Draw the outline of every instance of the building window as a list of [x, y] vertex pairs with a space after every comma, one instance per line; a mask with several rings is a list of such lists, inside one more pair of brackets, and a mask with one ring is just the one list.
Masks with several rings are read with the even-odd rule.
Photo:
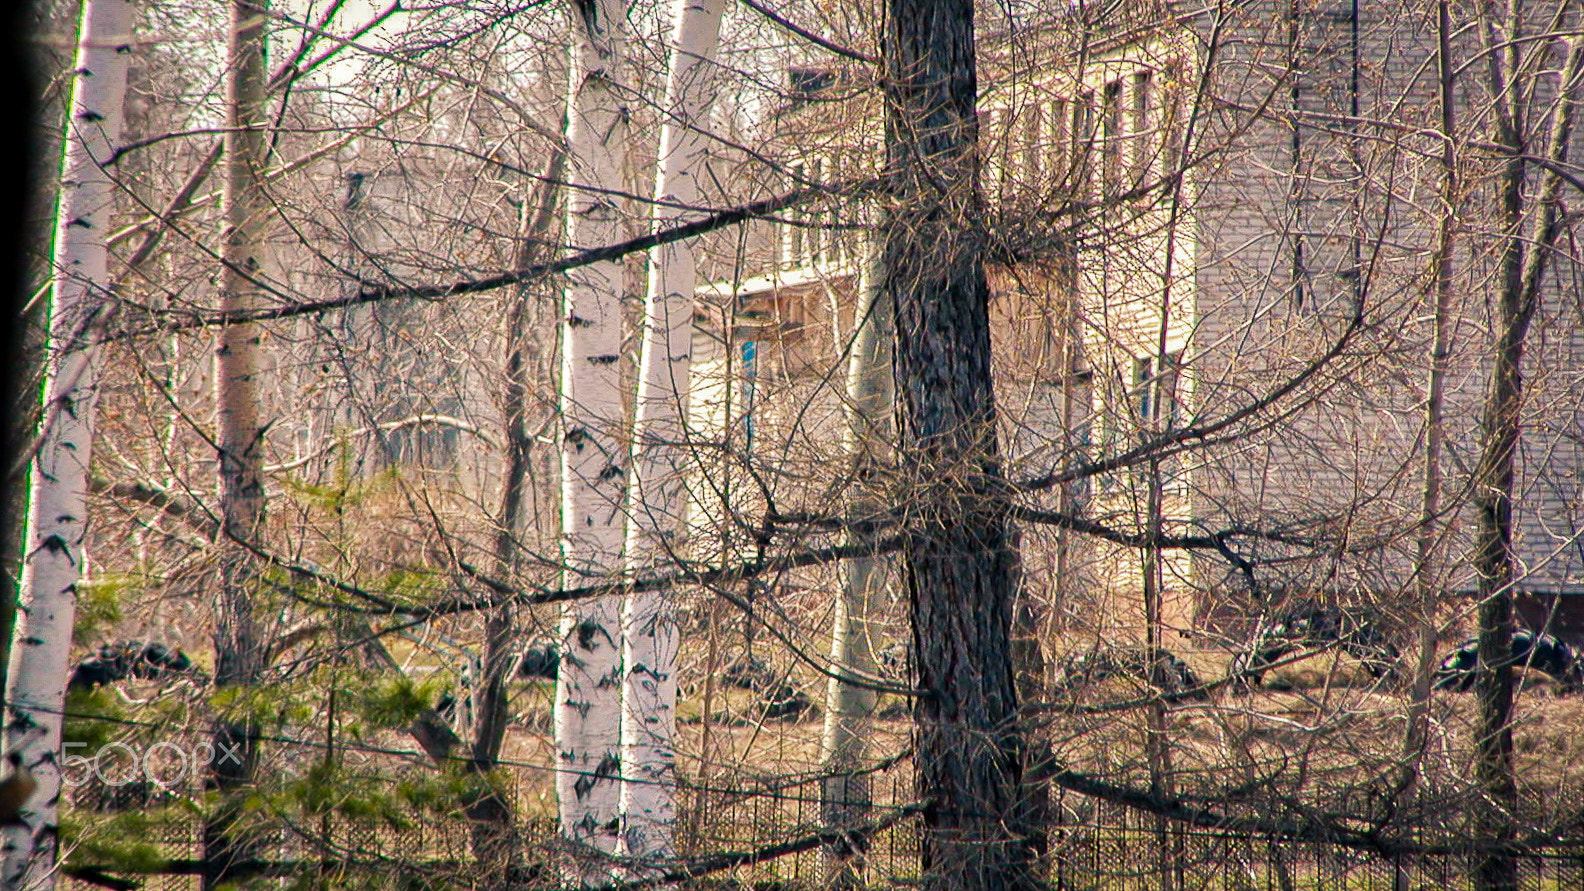
[[1011, 158], [1009, 141], [1011, 115], [1009, 109], [995, 108], [981, 114], [980, 144], [984, 160], [984, 185], [998, 198], [1005, 193], [1011, 173], [1009, 162]]
[[[796, 268], [805, 265], [805, 234], [802, 211], [795, 208], [789, 211], [783, 250], [783, 260], [786, 265]], [[791, 185], [794, 189], [803, 187], [806, 183], [804, 162], [793, 162], [789, 167]]]
[[1049, 105], [1049, 116], [1050, 169], [1054, 182], [1061, 183], [1068, 175], [1068, 150], [1071, 139], [1069, 128], [1070, 122], [1068, 102], [1064, 99], [1056, 99]]
[[1152, 131], [1153, 102], [1151, 73], [1146, 70], [1133, 74], [1131, 88], [1131, 119], [1130, 123], [1132, 156], [1131, 177], [1133, 186], [1142, 185], [1147, 179], [1154, 159], [1155, 149]]
[[1180, 373], [1181, 351], [1173, 351], [1159, 357], [1153, 356], [1133, 359], [1133, 382], [1131, 402], [1140, 426], [1146, 429], [1170, 429], [1180, 422], [1178, 388]]
[[837, 85], [838, 77], [836, 72], [828, 69], [806, 68], [789, 68], [788, 73], [789, 89], [791, 102], [794, 107], [819, 99], [823, 94], [827, 94]]
[[[778, 225], [779, 238], [776, 244], [780, 268], [803, 269], [817, 266], [832, 267], [858, 259], [861, 253], [853, 242], [854, 236], [850, 230], [862, 228], [820, 195], [787, 211]], [[847, 152], [834, 152], [829, 155], [805, 157], [786, 165], [789, 190], [825, 186], [828, 178], [836, 179], [860, 168], [860, 157]]]
[[[825, 248], [829, 263], [836, 266], [861, 260], [861, 251], [857, 245], [860, 238], [856, 225], [862, 210], [844, 202], [835, 202], [827, 215], [827, 227], [825, 235]], [[864, 169], [864, 157], [854, 150], [843, 150], [838, 154], [827, 159], [827, 170], [833, 179], [841, 179], [855, 176]]]
[[1153, 419], [1154, 402], [1153, 397], [1152, 379], [1153, 357], [1134, 358], [1133, 389], [1133, 402], [1137, 420], [1146, 427]]
[[[804, 240], [808, 247], [807, 266], [822, 263], [825, 232], [821, 223], [822, 212], [818, 209], [805, 212], [804, 218], [808, 227]], [[811, 161], [811, 178], [814, 184], [823, 184], [823, 159], [816, 158]]]
[[1020, 135], [1021, 149], [1021, 165], [1022, 171], [1029, 182], [1037, 182], [1043, 170], [1042, 122], [1041, 107], [1037, 104], [1031, 104], [1022, 109], [1022, 125]]
[[1173, 62], [1166, 70], [1164, 80], [1164, 91], [1159, 129], [1164, 178], [1170, 178], [1178, 172], [1182, 148], [1179, 143], [1178, 134], [1180, 119], [1182, 115], [1182, 83], [1183, 71], [1181, 63]]
[[1181, 422], [1180, 382], [1182, 363], [1182, 351], [1173, 351], [1165, 354], [1162, 360], [1157, 383], [1157, 400], [1161, 423], [1164, 429], [1176, 428]]
[[1074, 172], [1073, 183], [1073, 194], [1084, 200], [1092, 199], [1093, 173], [1097, 135], [1095, 131], [1096, 121], [1095, 97], [1093, 91], [1084, 91], [1075, 100], [1073, 106], [1072, 151]]
[[1106, 84], [1102, 92], [1101, 133], [1103, 159], [1102, 176], [1104, 193], [1108, 196], [1115, 196], [1120, 190], [1122, 167], [1123, 131], [1122, 80], [1117, 80]]
[[[847, 236], [842, 224], [843, 217], [839, 211], [829, 210], [826, 214], [826, 223], [823, 232], [823, 240], [826, 262], [833, 267], [839, 267], [847, 257], [849, 252], [846, 244]], [[835, 171], [837, 162], [832, 160], [831, 165]]]

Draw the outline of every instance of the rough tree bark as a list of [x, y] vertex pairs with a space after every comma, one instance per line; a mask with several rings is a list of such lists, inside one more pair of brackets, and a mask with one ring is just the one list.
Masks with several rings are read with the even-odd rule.
[[[258, 373], [262, 327], [256, 323], [222, 327], [218, 336], [215, 371], [216, 439], [219, 471], [220, 575], [214, 607], [215, 689], [247, 689], [257, 684], [264, 670], [264, 643], [254, 604], [256, 569], [249, 548], [259, 542], [265, 518], [263, 479], [264, 425], [260, 419]], [[267, 73], [265, 66], [267, 5], [256, 0], [231, 0], [226, 93], [225, 176], [222, 192], [223, 225], [219, 306], [220, 312], [241, 312], [261, 306], [266, 226], [270, 210], [260, 181], [269, 155], [264, 104]], [[213, 889], [230, 880], [238, 865], [255, 857], [259, 842], [249, 838], [240, 804], [233, 799], [255, 782], [258, 766], [258, 730], [244, 696], [214, 722], [211, 773], [221, 798], [203, 825], [203, 888]]]
[[31, 474], [21, 595], [7, 675], [4, 741], [7, 754], [16, 753], [38, 784], [20, 813], [21, 825], [4, 826], [2, 885], [7, 888], [53, 888], [56, 863], [62, 719], [78, 584], [83, 563], [89, 474], [97, 399], [100, 349], [94, 342], [111, 310], [106, 238], [114, 208], [114, 188], [102, 166], [120, 138], [134, 8], [128, 0], [90, 0], [83, 4], [57, 217], [42, 436]]
[[918, 793], [930, 800], [923, 816], [923, 888], [958, 891], [1034, 888], [1022, 801], [1023, 742], [1012, 663], [1015, 560], [1009, 535], [1008, 494], [998, 455], [988, 313], [989, 288], [985, 272], [979, 208], [973, 6], [971, 0], [887, 0], [884, 32], [886, 123], [886, 196], [880, 285], [894, 305], [896, 392], [901, 464], [911, 476], [908, 544], [903, 553], [903, 578], [910, 605], [918, 685], [924, 692], [914, 704]]
[[[609, 260], [572, 270], [565, 287], [562, 380], [563, 553], [566, 586], [608, 580], [620, 570], [626, 485], [625, 450], [619, 439], [622, 409], [619, 357], [622, 320], [623, 267]], [[570, 605], [565, 614], [555, 712], [555, 742], [558, 755], [557, 790], [561, 833], [574, 844], [573, 858], [565, 867], [569, 881], [598, 885], [611, 878], [611, 864], [598, 856], [616, 852], [618, 838], [621, 657], [620, 598], [598, 597]], [[623, 161], [627, 147], [628, 117], [619, 80], [626, 41], [626, 7], [620, 0], [572, 0], [567, 141], [571, 185], [567, 201], [566, 237], [572, 250], [619, 242], [624, 234], [619, 194], [624, 187]]]
[[[690, 376], [696, 264], [691, 241], [678, 241], [655, 249], [651, 259], [635, 414], [631, 496], [627, 536], [627, 568], [634, 576], [672, 564], [681, 541], [688, 453], [684, 446]], [[680, 638], [671, 594], [645, 591], [627, 597], [623, 626], [625, 680], [622, 707], [621, 854], [658, 862], [674, 856], [676, 672]], [[708, 116], [713, 96], [714, 55], [724, 6], [723, 0], [674, 0], [671, 64], [666, 87], [652, 228], [659, 232], [681, 221], [700, 200]]]

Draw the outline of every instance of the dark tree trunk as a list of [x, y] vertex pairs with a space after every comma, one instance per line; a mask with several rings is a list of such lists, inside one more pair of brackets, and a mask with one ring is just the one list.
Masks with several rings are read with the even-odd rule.
[[[515, 828], [511, 801], [491, 779], [498, 762], [509, 716], [509, 679], [516, 666], [517, 635], [511, 606], [503, 604], [487, 612], [485, 627], [484, 678], [475, 709], [476, 723], [468, 769], [477, 776], [477, 784], [468, 794], [464, 809], [471, 826], [473, 854], [481, 870], [478, 885], [485, 888], [505, 887], [522, 868], [521, 841]], [[529, 422], [529, 397], [542, 370], [539, 326], [529, 322], [535, 297], [527, 284], [515, 288], [507, 313], [505, 337], [509, 345], [503, 399], [506, 463], [495, 541], [495, 570], [499, 579], [512, 580], [519, 567], [520, 537], [527, 533], [534, 473], [535, 445]], [[553, 220], [558, 191], [555, 185], [565, 174], [565, 153], [556, 149], [548, 160], [537, 204], [523, 203], [514, 268], [525, 269], [537, 261]]]
[[[1514, 685], [1512, 644], [1515, 571], [1513, 549], [1513, 500], [1524, 407], [1522, 367], [1528, 331], [1539, 306], [1548, 260], [1560, 234], [1561, 177], [1555, 172], [1567, 168], [1576, 108], [1584, 83], [1584, 44], [1572, 43], [1560, 74], [1558, 100], [1549, 114], [1549, 132], [1544, 141], [1523, 138], [1521, 128], [1526, 116], [1518, 80], [1522, 7], [1515, 3], [1509, 8], [1508, 43], [1491, 64], [1497, 141], [1512, 153], [1502, 173], [1503, 230], [1490, 385], [1482, 419], [1482, 453], [1473, 481], [1478, 526], [1474, 554], [1479, 600], [1479, 650], [1475, 689], [1480, 709], [1476, 777], [1484, 794], [1478, 825], [1489, 847], [1474, 868], [1477, 891], [1514, 891], [1518, 886], [1517, 862], [1511, 850], [1517, 794], [1513, 763], [1512, 717]], [[1526, 194], [1526, 172], [1535, 151], [1543, 146], [1544, 157], [1537, 191]]]
[[[1567, 166], [1575, 109], [1584, 76], [1584, 45], [1571, 45], [1559, 79], [1561, 97], [1550, 114], [1543, 169], [1537, 194], [1526, 195], [1526, 170], [1536, 145], [1522, 137], [1523, 91], [1517, 88], [1518, 55], [1516, 38], [1491, 59], [1491, 94], [1497, 98], [1496, 137], [1512, 154], [1502, 174], [1503, 238], [1490, 386], [1482, 420], [1482, 452], [1473, 483], [1478, 524], [1474, 559], [1478, 577], [1479, 611], [1479, 654], [1475, 688], [1479, 706], [1477, 779], [1485, 795], [1480, 819], [1482, 834], [1492, 845], [1475, 868], [1475, 887], [1481, 891], [1509, 891], [1518, 887], [1517, 862], [1506, 845], [1512, 838], [1517, 793], [1512, 760], [1513, 663], [1511, 648], [1515, 575], [1513, 553], [1513, 500], [1523, 407], [1522, 363], [1528, 330], [1538, 307], [1548, 259], [1558, 238], [1561, 177], [1554, 172]], [[1521, 9], [1516, 3], [1509, 9], [1508, 34], [1521, 34]], [[1494, 61], [1505, 59], [1505, 69]]]
[[903, 560], [921, 695], [915, 706], [917, 781], [929, 804], [924, 815], [923, 884], [926, 889], [1016, 889], [1033, 887], [1022, 794], [1023, 747], [1012, 661], [1015, 564], [996, 439], [986, 276], [978, 217], [973, 7], [970, 0], [888, 0], [886, 27], [886, 176], [889, 193], [882, 230], [881, 287], [894, 306], [896, 395], [903, 466], [912, 469], [910, 541]]
[[[1522, 265], [1516, 230], [1507, 260], [1509, 274], [1501, 296], [1492, 382], [1483, 420], [1483, 457], [1476, 473], [1474, 501], [1478, 518], [1475, 558], [1478, 581], [1478, 668], [1475, 687], [1479, 708], [1477, 779], [1485, 794], [1481, 824], [1487, 838], [1506, 840], [1511, 834], [1511, 808], [1516, 804], [1511, 719], [1513, 705], [1512, 636], [1512, 497], [1515, 475], [1514, 454], [1518, 444], [1522, 387], [1520, 374], [1524, 337], [1534, 306], [1522, 306], [1516, 268]], [[1516, 864], [1509, 853], [1492, 849], [1476, 866], [1476, 886], [1483, 891], [1508, 891], [1517, 887]], [[1512, 191], [1518, 190], [1522, 173], [1515, 175]]]

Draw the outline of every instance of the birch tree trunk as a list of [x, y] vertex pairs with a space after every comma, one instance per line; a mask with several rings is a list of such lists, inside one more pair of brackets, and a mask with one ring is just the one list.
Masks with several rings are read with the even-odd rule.
[[[620, 358], [623, 270], [619, 263], [607, 260], [569, 272], [565, 292], [561, 396], [564, 582], [567, 587], [609, 581], [620, 569], [626, 484], [625, 449], [619, 438], [622, 414]], [[617, 851], [619, 809], [621, 652], [620, 597], [600, 597], [575, 602], [565, 611], [554, 723], [558, 757], [557, 790], [561, 833], [576, 845], [565, 875], [574, 883], [601, 884], [612, 878], [610, 864], [599, 856]], [[572, 0], [567, 142], [571, 186], [567, 201], [566, 235], [571, 250], [618, 242], [623, 234], [622, 208], [615, 197], [621, 190], [629, 120], [619, 79], [627, 37], [626, 9], [621, 0]]]
[[978, 187], [975, 47], [972, 0], [888, 0], [884, 25], [887, 217], [882, 221], [881, 286], [893, 303], [895, 318], [895, 375], [901, 468], [912, 477], [908, 498], [909, 541], [903, 552], [904, 584], [909, 598], [918, 687], [924, 691], [914, 706], [918, 793], [928, 801], [923, 818], [921, 886], [929, 891], [1021, 891], [1034, 887], [1022, 794], [1023, 742], [1012, 661], [1012, 631], [1016, 562], [1010, 537], [1008, 494], [998, 452], [988, 313], [989, 288], [984, 267]]
[[[688, 452], [684, 446], [690, 376], [696, 265], [692, 242], [680, 240], [652, 251], [634, 423], [633, 479], [627, 534], [627, 565], [631, 575], [647, 574], [673, 562], [682, 543]], [[675, 716], [679, 635], [672, 596], [665, 591], [630, 594], [625, 605], [623, 631], [625, 672], [622, 715], [621, 853], [658, 862], [675, 856]], [[667, 81], [651, 227], [656, 232], [678, 223], [700, 200], [714, 60], [725, 0], [674, 0], [670, 69]]]
[[[257, 684], [264, 668], [264, 647], [254, 605], [256, 571], [249, 548], [258, 544], [265, 516], [263, 481], [264, 426], [260, 418], [258, 375], [261, 329], [257, 323], [221, 327], [216, 354], [215, 394], [221, 530], [220, 577], [214, 608], [215, 689], [250, 688]], [[252, 0], [231, 0], [226, 98], [225, 177], [222, 193], [223, 236], [219, 310], [236, 313], [263, 305], [259, 280], [264, 270], [264, 236], [269, 209], [263, 194], [261, 177], [267, 156], [264, 105], [266, 83], [265, 54], [266, 4]], [[242, 716], [221, 714], [214, 723], [211, 771], [221, 798], [204, 825], [203, 887], [209, 890], [229, 881], [256, 852], [259, 845], [248, 834], [236, 795], [255, 781], [258, 764], [258, 727], [248, 715], [249, 703], [239, 700], [234, 707]]]
[[7, 679], [4, 741], [6, 753], [17, 753], [38, 784], [20, 815], [23, 826], [4, 826], [2, 885], [7, 888], [49, 888], [54, 886], [57, 853], [62, 716], [87, 517], [88, 478], [99, 380], [99, 348], [95, 342], [111, 309], [106, 238], [112, 223], [115, 189], [102, 166], [120, 138], [134, 8], [130, 0], [88, 0], [83, 4], [56, 224], [43, 429], [30, 480], [25, 562]]
[[[872, 250], [867, 247], [861, 276], [854, 339], [847, 375], [846, 449], [851, 462], [852, 486], [848, 507], [851, 544], [872, 543], [874, 536], [866, 531], [863, 523], [882, 514], [886, 505], [871, 494], [877, 469], [891, 458], [893, 389], [891, 371], [892, 309], [884, 294], [875, 290]], [[879, 700], [876, 691], [831, 677], [827, 685], [821, 796], [822, 820], [828, 830], [841, 830], [867, 822], [872, 804], [871, 776], [864, 771], [867, 754], [866, 735]], [[880, 612], [890, 566], [889, 558], [877, 554], [850, 558], [844, 565], [843, 585], [833, 625], [831, 659], [839, 668], [872, 675], [876, 673], [873, 620]], [[826, 847], [823, 856], [825, 886], [832, 889], [861, 887], [864, 862], [861, 849], [844, 842]]]

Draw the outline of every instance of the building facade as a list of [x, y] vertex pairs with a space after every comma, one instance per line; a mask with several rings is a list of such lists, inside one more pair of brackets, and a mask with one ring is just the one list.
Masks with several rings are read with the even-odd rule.
[[[1459, 68], [1454, 86], [1455, 200], [1445, 201], [1435, 11], [1403, 3], [1249, 2], [1219, 11], [1185, 3], [1071, 10], [982, 39], [980, 63], [983, 224], [994, 272], [998, 395], [1008, 476], [1025, 483], [1024, 582], [1050, 624], [1086, 636], [1152, 640], [1188, 649], [1227, 646], [1258, 615], [1297, 597], [1368, 611], [1389, 627], [1422, 621], [1410, 605], [1420, 572], [1442, 593], [1435, 620], [1447, 636], [1461, 632], [1473, 591], [1471, 477], [1480, 456], [1501, 221], [1485, 84], [1471, 67], [1481, 48], [1468, 28], [1448, 42]], [[881, 148], [877, 108], [854, 74], [791, 77], [792, 100], [779, 118], [782, 186], [828, 185], [832, 195], [779, 218], [735, 276], [706, 286], [700, 305], [731, 307], [732, 323], [701, 319], [701, 342], [712, 344], [716, 396], [695, 407], [698, 424], [722, 431], [734, 411], [747, 455], [782, 472], [790, 500], [834, 510], [840, 492], [792, 484], [834, 460], [845, 366], [873, 210], [839, 200], [839, 183], [875, 171]], [[1578, 257], [1560, 247], [1551, 259], [1526, 359], [1529, 389], [1516, 500], [1518, 577], [1525, 623], [1572, 635], [1584, 633], [1584, 547], [1580, 547], [1584, 338], [1577, 298]], [[1432, 265], [1447, 214], [1452, 234], [1447, 330], [1441, 508], [1423, 524], [1426, 418], [1437, 289]], [[1529, 124], [1537, 144], [1544, 136], [1561, 48], [1537, 53]]]

